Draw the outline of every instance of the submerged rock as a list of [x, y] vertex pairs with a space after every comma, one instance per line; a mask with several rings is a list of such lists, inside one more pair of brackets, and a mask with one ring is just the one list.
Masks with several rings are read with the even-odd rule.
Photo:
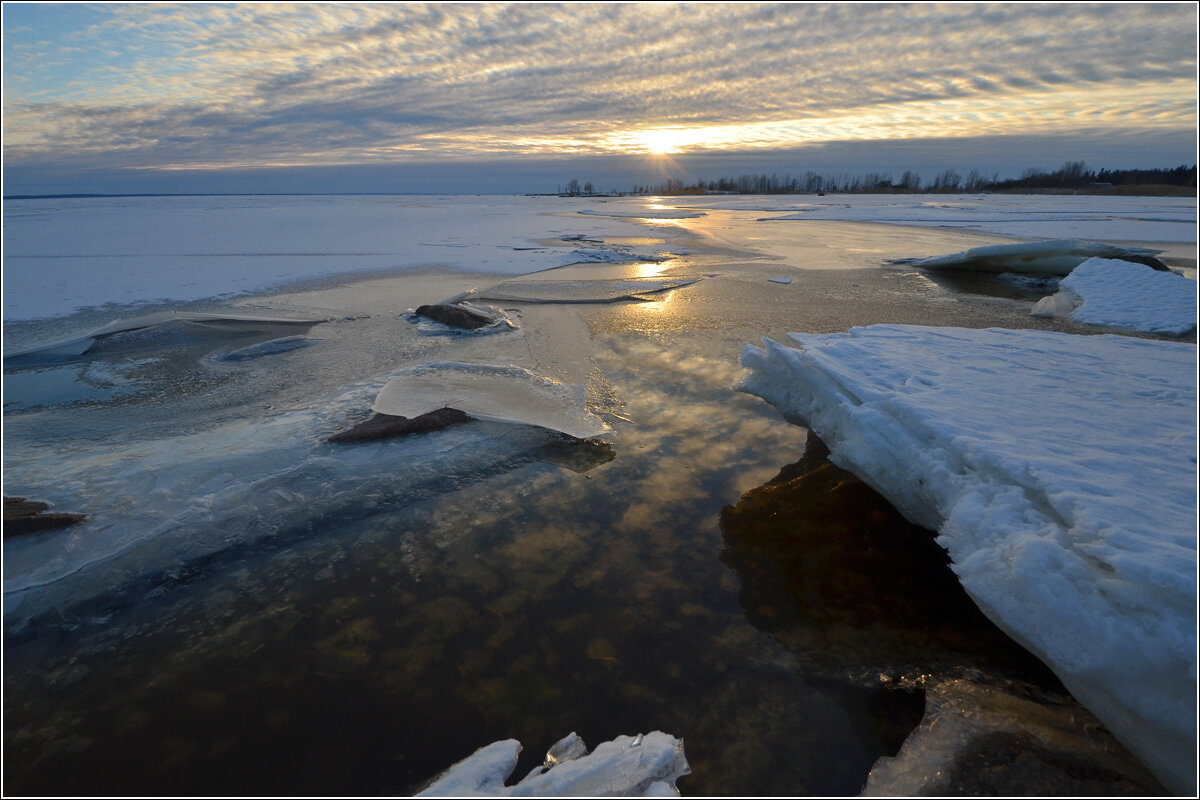
[[1075, 701], [1051, 702], [955, 679], [927, 690], [925, 716], [895, 757], [883, 757], [874, 765], [861, 796], [1095, 796], [1166, 795], [1166, 789]]
[[369, 419], [347, 430], [333, 434], [328, 438], [328, 442], [349, 443], [368, 441], [435, 431], [466, 422], [471, 421], [471, 417], [463, 412], [452, 408], [442, 408], [411, 418], [381, 413], [377, 413]]
[[41, 531], [67, 527], [83, 522], [88, 515], [73, 513], [45, 513], [50, 507], [46, 502], [30, 501], [21, 497], [3, 497], [3, 534], [4, 538]]
[[920, 684], [930, 677], [948, 678], [979, 670], [1021, 679], [1061, 693], [1061, 686], [1048, 669], [990, 622], [961, 587], [932, 531], [908, 522], [889, 502], [855, 476], [830, 462], [826, 444], [810, 431], [803, 459], [784, 467], [772, 481], [748, 492], [721, 513], [721, 530], [726, 546], [720, 558], [741, 577], [740, 601], [751, 624], [774, 635], [797, 656], [807, 673], [832, 677], [851, 675], [866, 683], [899, 686]]
[[415, 311], [415, 315], [425, 317], [449, 326], [469, 330], [474, 330], [492, 325], [497, 322], [498, 318], [481, 310], [457, 304], [432, 304], [419, 306]]

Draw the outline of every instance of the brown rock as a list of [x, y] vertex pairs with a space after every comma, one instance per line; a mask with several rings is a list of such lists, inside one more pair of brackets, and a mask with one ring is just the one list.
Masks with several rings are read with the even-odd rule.
[[350, 443], [402, 436], [439, 430], [471, 420], [470, 416], [456, 409], [443, 408], [412, 418], [383, 414], [375, 414], [372, 418], [349, 429], [332, 435], [327, 439], [331, 442]]
[[45, 513], [49, 508], [48, 504], [38, 501], [32, 501], [19, 497], [3, 497], [3, 534], [4, 538], [40, 531], [66, 527], [80, 523], [88, 517], [84, 514], [66, 513]]
[[423, 305], [417, 308], [414, 313], [453, 327], [472, 330], [488, 326], [496, 321], [494, 317], [483, 312], [456, 304], [436, 304], [434, 305]]

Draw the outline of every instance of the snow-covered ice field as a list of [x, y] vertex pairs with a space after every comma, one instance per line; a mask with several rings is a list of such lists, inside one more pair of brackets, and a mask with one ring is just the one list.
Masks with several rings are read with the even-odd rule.
[[[865, 661], [832, 621], [815, 650], [795, 651], [784, 607], [744, 606], [739, 582], [779, 580], [724, 566], [721, 510], [801, 457], [807, 433], [758, 399], [735, 390], [743, 345], [799, 332], [805, 348], [751, 358], [758, 390], [793, 418], [811, 416], [834, 456], [939, 535], [963, 584], [989, 616], [1038, 657], [1173, 789], [1181, 776], [1156, 756], [1187, 745], [1187, 692], [1195, 690], [1195, 334], [1179, 327], [1195, 301], [1195, 200], [1140, 198], [886, 195], [835, 197], [566, 198], [548, 197], [191, 197], [5, 201], [4, 310], [5, 360], [4, 491], [89, 516], [78, 526], [5, 539], [6, 789], [20, 793], [159, 794], [184, 785], [202, 793], [400, 794], [491, 742], [551, 743], [572, 729], [591, 742], [656, 729], [685, 741], [692, 772], [677, 781], [683, 794], [855, 794], [878, 759], [893, 755], [921, 717], [920, 694], [964, 681], [1036, 687], [1039, 712], [1079, 720], [1081, 746], [1109, 770], [1099, 787], [1159, 788], [1106, 733], [1045, 673], [1014, 666], [1025, 654], [981, 652], [953, 674], [917, 663]], [[1127, 288], [1135, 270], [1086, 284], [1087, 269], [1061, 281], [1072, 307], [1056, 317], [1030, 313], [1061, 284], [890, 264], [1030, 238], [1150, 244], [1182, 276], [1154, 272], [1169, 298]], [[486, 420], [399, 439], [344, 445], [326, 439], [379, 411], [413, 413], [458, 399]], [[418, 306], [461, 298], [493, 308], [505, 324], [467, 333], [407, 313]], [[1138, 339], [1103, 334], [1112, 325], [1161, 333]], [[995, 646], [967, 630], [955, 653]], [[514, 781], [542, 760], [532, 751], [519, 756]]]

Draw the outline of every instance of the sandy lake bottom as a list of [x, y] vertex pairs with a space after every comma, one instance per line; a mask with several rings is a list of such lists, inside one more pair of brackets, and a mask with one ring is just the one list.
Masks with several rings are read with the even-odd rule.
[[[427, 334], [401, 315], [408, 308], [503, 280], [499, 276], [439, 270], [316, 281], [267, 294], [177, 307], [329, 316], [310, 330], [311, 346], [232, 364], [213, 362], [210, 353], [280, 336], [272, 329], [241, 337], [166, 333], [105, 343], [72, 365], [18, 371], [31, 396], [5, 376], [5, 495], [26, 494], [105, 527], [113, 516], [175, 520], [116, 584], [23, 602], [5, 622], [5, 793], [402, 795], [481, 745], [511, 736], [525, 744], [517, 776], [541, 761], [545, 747], [574, 730], [591, 746], [620, 734], [662, 730], [682, 738], [694, 773], [678, 782], [684, 795], [848, 795], [860, 792], [876, 759], [894, 755], [924, 714], [927, 686], [966, 679], [1063, 712], [1083, 729], [1099, 724], [1069, 698], [1054, 677], [977, 612], [923, 533], [811, 448], [805, 468], [769, 481], [806, 456], [807, 434], [757, 398], [735, 392], [740, 347], [792, 331], [827, 332], [878, 322], [1096, 332], [1076, 323], [1028, 316], [1037, 294], [995, 282], [956, 284], [881, 264], [883, 258], [951, 252], [1000, 239], [959, 232], [840, 222], [782, 223], [797, 243], [759, 251], [733, 235], [745, 221], [715, 213], [701, 220], [671, 221], [652, 233], [691, 252], [663, 263], [585, 265], [558, 274], [561, 280], [679, 277], [702, 279], [639, 302], [584, 304], [496, 302], [520, 323], [514, 331], [484, 335]], [[612, 427], [601, 443], [581, 445], [537, 429], [480, 422], [400, 440], [336, 446], [323, 438], [364, 418], [384, 375], [426, 360], [510, 364], [587, 388], [589, 408]], [[71, 368], [85, 379], [91, 361], [122, 366], [122, 383], [46, 401]], [[69, 319], [10, 326], [5, 341], [30, 341], [112, 317], [87, 311]], [[1071, 768], [1110, 794], [1156, 791], [1121, 767], [1108, 772]], [[86, 554], [91, 528], [34, 534]], [[1032, 771], [1031, 793], [1056, 787]]]

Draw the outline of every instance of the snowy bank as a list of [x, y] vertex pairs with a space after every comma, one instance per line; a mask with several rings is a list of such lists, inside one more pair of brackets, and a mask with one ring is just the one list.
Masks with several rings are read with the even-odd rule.
[[931, 269], [952, 269], [999, 273], [1023, 273], [1054, 276], [1065, 276], [1089, 258], [1121, 259], [1146, 265], [1161, 270], [1168, 269], [1155, 257], [1161, 250], [1134, 246], [1122, 246], [1072, 239], [1053, 240], [984, 246], [956, 253], [919, 259], [896, 259], [889, 262]]
[[520, 741], [511, 739], [496, 742], [481, 748], [437, 777], [419, 796], [679, 796], [675, 781], [691, 772], [683, 751], [683, 742], [665, 733], [656, 731], [635, 736], [621, 736], [600, 745], [589, 755], [583, 740], [573, 733], [558, 742], [548, 752], [544, 763], [512, 787], [504, 784], [516, 766], [521, 747]]
[[799, 348], [764, 340], [765, 349], [746, 346], [741, 363], [750, 370], [739, 387], [770, 401], [789, 420], [809, 425], [830, 447], [833, 462], [856, 473], [913, 521], [938, 531], [964, 587], [990, 618], [1054, 669], [1066, 686], [1175, 792], [1195, 791], [1196, 709], [1196, 346], [1115, 336], [1079, 336], [1037, 331], [877, 325], [829, 335], [790, 334]]
[[1066, 316], [1083, 323], [1155, 333], [1182, 335], [1196, 327], [1197, 313], [1197, 282], [1174, 273], [1158, 271], [1144, 265], [1116, 259], [1093, 258], [1084, 262], [1059, 284], [1059, 292], [1040, 301], [1031, 312], [1038, 316]]

